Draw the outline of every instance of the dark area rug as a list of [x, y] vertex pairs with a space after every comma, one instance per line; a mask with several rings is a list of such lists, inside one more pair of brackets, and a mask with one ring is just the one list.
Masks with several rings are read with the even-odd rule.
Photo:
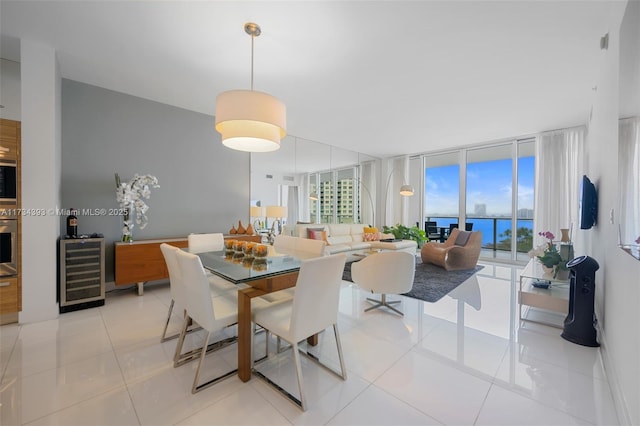
[[[412, 291], [403, 295], [433, 303], [437, 301], [453, 290], [478, 271], [485, 267], [477, 264], [476, 269], [459, 271], [448, 271], [438, 266], [431, 264], [423, 264], [418, 256], [416, 260], [416, 269]], [[347, 262], [343, 274], [343, 280], [352, 281], [351, 276], [351, 266], [352, 262]]]

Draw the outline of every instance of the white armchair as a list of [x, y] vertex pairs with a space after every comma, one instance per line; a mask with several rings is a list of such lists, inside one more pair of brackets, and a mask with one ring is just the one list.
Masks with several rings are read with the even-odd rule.
[[406, 252], [398, 251], [394, 252], [384, 252], [370, 255], [358, 262], [354, 262], [351, 266], [351, 274], [353, 281], [360, 287], [373, 293], [381, 293], [381, 300], [367, 298], [367, 300], [377, 303], [366, 309], [365, 312], [381, 307], [386, 307], [399, 314], [404, 315], [401, 311], [390, 305], [401, 302], [399, 300], [395, 301], [387, 301], [387, 294], [400, 294], [408, 292], [412, 289], [415, 272], [415, 256]]

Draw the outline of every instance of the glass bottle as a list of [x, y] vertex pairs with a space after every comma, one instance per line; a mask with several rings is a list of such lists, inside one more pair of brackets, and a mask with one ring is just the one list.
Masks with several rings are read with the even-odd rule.
[[75, 208], [71, 208], [68, 217], [67, 215], [66, 228], [67, 226], [66, 235], [70, 238], [77, 238], [78, 234], [77, 232], [78, 224], [77, 215], [76, 217], [77, 211]]

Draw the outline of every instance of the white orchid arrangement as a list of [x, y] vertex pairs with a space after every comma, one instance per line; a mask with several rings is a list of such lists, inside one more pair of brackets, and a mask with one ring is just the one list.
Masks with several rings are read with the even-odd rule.
[[150, 207], [143, 201], [150, 198], [151, 188], [159, 188], [157, 177], [150, 175], [141, 175], [135, 174], [133, 178], [130, 182], [122, 183], [117, 172], [115, 175], [116, 183], [116, 198], [119, 203], [124, 215], [124, 222], [122, 232], [123, 236], [122, 241], [131, 241], [131, 231], [134, 226], [131, 213], [135, 212], [135, 223], [139, 225], [140, 229], [144, 229], [148, 222], [147, 212]]

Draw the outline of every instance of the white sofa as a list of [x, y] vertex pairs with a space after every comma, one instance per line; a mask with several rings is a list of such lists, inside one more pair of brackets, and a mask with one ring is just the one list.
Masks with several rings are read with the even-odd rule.
[[299, 224], [294, 226], [286, 227], [284, 232], [290, 235], [302, 238], [308, 238], [308, 228], [326, 231], [327, 237], [327, 245], [325, 248], [325, 254], [333, 254], [345, 252], [360, 251], [370, 249], [386, 251], [406, 251], [412, 254], [416, 254], [417, 243], [413, 240], [402, 240], [393, 242], [373, 241], [364, 241], [364, 224]]

